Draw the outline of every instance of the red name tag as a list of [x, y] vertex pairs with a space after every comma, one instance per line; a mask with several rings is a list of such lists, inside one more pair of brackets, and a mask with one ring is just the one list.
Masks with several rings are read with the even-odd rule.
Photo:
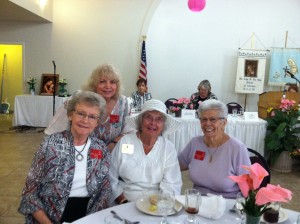
[[91, 149], [91, 158], [94, 159], [102, 159], [103, 157], [102, 151], [101, 150]]
[[110, 123], [118, 123], [119, 121], [119, 115], [116, 115], [110, 114]]
[[205, 156], [205, 152], [197, 150], [195, 153], [194, 158], [195, 159], [199, 160], [203, 160]]

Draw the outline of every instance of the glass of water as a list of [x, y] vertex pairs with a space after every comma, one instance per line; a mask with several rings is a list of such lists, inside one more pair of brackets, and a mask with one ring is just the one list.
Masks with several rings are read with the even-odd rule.
[[161, 219], [161, 224], [168, 224], [168, 218], [167, 220], [168, 214], [170, 214], [175, 204], [175, 196], [174, 192], [170, 191], [160, 191], [158, 196], [158, 200], [157, 205], [159, 211], [163, 216], [162, 221]]
[[243, 220], [245, 219], [245, 215], [243, 210], [243, 206], [242, 203], [245, 203], [245, 199], [241, 192], [239, 192], [236, 197], [235, 208], [239, 213], [240, 214], [240, 218]]

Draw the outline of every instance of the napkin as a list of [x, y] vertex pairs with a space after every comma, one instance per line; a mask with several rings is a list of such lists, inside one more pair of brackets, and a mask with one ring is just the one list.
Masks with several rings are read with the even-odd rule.
[[[200, 205], [198, 214], [201, 216], [212, 219], [218, 219], [223, 216], [224, 213], [226, 209], [226, 200], [220, 195], [207, 194], [207, 196], [202, 196], [202, 200], [201, 205]], [[183, 206], [185, 203], [185, 196], [183, 195], [176, 195], [176, 200], [180, 202]]]

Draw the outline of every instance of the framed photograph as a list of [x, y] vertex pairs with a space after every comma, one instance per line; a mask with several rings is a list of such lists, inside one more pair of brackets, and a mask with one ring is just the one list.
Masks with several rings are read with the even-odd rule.
[[[53, 95], [54, 87], [54, 81], [55, 79], [54, 74], [42, 74], [41, 84], [40, 91], [40, 95]], [[59, 79], [59, 74], [56, 74], [56, 83], [55, 87], [56, 89], [55, 93], [57, 96], [59, 87], [58, 85]]]
[[257, 77], [257, 76], [258, 60], [245, 60], [244, 76], [247, 77]]

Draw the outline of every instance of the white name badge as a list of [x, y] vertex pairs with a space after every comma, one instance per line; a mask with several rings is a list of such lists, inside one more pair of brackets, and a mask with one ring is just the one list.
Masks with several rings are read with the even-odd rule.
[[195, 114], [196, 110], [184, 109], [182, 109], [181, 114], [181, 118], [186, 119], [195, 119]]
[[127, 154], [133, 154], [134, 150], [134, 145], [130, 144], [122, 144], [121, 152]]
[[243, 114], [245, 120], [251, 121], [256, 120], [258, 120], [258, 112], [244, 112], [244, 116]]

